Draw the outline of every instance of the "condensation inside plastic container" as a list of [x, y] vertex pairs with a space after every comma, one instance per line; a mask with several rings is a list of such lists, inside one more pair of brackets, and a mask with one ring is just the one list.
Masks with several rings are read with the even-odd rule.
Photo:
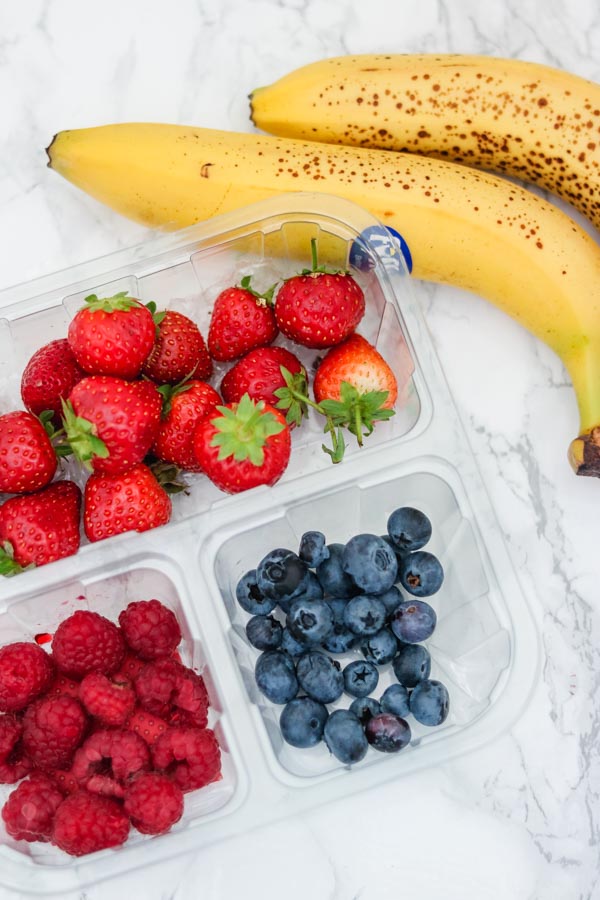
[[[435, 608], [439, 623], [430, 639], [425, 642], [432, 656], [432, 677], [444, 681], [450, 693], [450, 713], [444, 725], [432, 729], [419, 724], [411, 715], [408, 719], [412, 733], [412, 743], [403, 753], [412, 753], [418, 744], [443, 739], [449, 734], [472, 724], [489, 706], [511, 658], [511, 638], [497, 612], [500, 601], [495, 587], [488, 579], [471, 524], [450, 485], [437, 475], [426, 472], [382, 479], [379, 483], [358, 483], [313, 496], [273, 515], [272, 519], [226, 540], [216, 555], [216, 575], [231, 624], [229, 636], [251, 702], [258, 711], [275, 757], [283, 768], [296, 776], [322, 776], [342, 768], [323, 743], [311, 749], [295, 749], [283, 741], [278, 723], [282, 707], [269, 702], [257, 689], [253, 673], [259, 653], [247, 641], [244, 627], [250, 616], [241, 609], [235, 599], [236, 582], [274, 547], [285, 547], [296, 552], [303, 532], [316, 529], [323, 531], [329, 543], [344, 543], [357, 532], [385, 534], [388, 517], [399, 506], [419, 507], [432, 520], [433, 534], [426, 548], [440, 558], [445, 572], [444, 584], [436, 594], [426, 600]], [[379, 683], [372, 695], [377, 698], [396, 681], [391, 664], [379, 667]], [[388, 756], [371, 749], [359, 766], [381, 764]], [[359, 648], [336, 656], [342, 667], [354, 659], [363, 659]], [[329, 710], [348, 707], [353, 698], [344, 693], [338, 702], [328, 705]], [[273, 615], [284, 624], [286, 616], [277, 608]]]

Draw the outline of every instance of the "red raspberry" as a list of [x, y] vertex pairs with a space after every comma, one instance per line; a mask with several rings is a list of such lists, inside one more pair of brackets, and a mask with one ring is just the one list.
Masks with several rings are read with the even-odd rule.
[[52, 661], [48, 654], [33, 642], [17, 642], [0, 647], [0, 712], [11, 712], [24, 709], [32, 700], [43, 692], [51, 682], [53, 671]]
[[139, 772], [146, 770], [150, 767], [150, 752], [146, 743], [138, 734], [126, 729], [99, 730], [91, 735], [76, 752], [71, 772], [81, 785], [94, 793], [109, 794], [116, 796], [123, 796], [123, 789], [126, 782]]
[[170, 776], [185, 793], [202, 787], [218, 779], [220, 775], [220, 749], [215, 736], [211, 730], [188, 727], [171, 727], [158, 738], [152, 749], [153, 762], [156, 769]]
[[142, 737], [149, 746], [153, 745], [159, 736], [166, 731], [168, 726], [166, 721], [146, 711], [138, 705], [128, 720], [127, 724], [127, 728], [135, 732]]
[[136, 703], [136, 696], [134, 690], [129, 686], [113, 682], [104, 675], [99, 673], [91, 673], [86, 675], [81, 683], [79, 695], [82, 703], [89, 714], [93, 716], [106, 726], [123, 726], [134, 708]]
[[171, 655], [178, 645], [182, 637], [180, 628], [174, 613], [157, 600], [153, 599], [148, 601], [141, 601], [130, 603], [127, 608], [120, 613], [119, 622], [126, 642], [143, 660], [154, 660]]
[[83, 708], [78, 700], [66, 694], [62, 694], [54, 697], [42, 698], [29, 706], [23, 717], [23, 745], [26, 753], [36, 767], [42, 770], [65, 769], [71, 764], [75, 750], [79, 747], [87, 726], [87, 717]]
[[119, 668], [111, 677], [113, 681], [122, 684], [132, 684], [135, 678], [145, 666], [146, 662], [136, 655], [127, 649], [123, 660]]
[[13, 715], [9, 714], [0, 716], [0, 783], [7, 784], [15, 783], [28, 774], [32, 767], [31, 761], [25, 755], [21, 740], [23, 728], [22, 722]]
[[44, 695], [46, 697], [53, 697], [66, 694], [77, 699], [79, 698], [79, 689], [80, 685], [79, 681], [74, 680], [59, 672], [56, 672], [54, 677]]
[[201, 728], [206, 726], [208, 718], [208, 696], [203, 679], [192, 670], [171, 659], [163, 659], [147, 664], [135, 680], [135, 689], [140, 703], [145, 709], [153, 714], [166, 719], [172, 724], [190, 725]]
[[71, 794], [80, 790], [80, 785], [78, 780], [73, 775], [71, 770], [52, 770], [45, 773], [48, 777], [52, 779], [63, 795]]
[[33, 773], [30, 778], [22, 782], [9, 796], [2, 809], [2, 815], [7, 833], [17, 840], [34, 841], [47, 841], [51, 835], [54, 816], [64, 797], [51, 779], [42, 773]]
[[63, 621], [58, 627], [54, 635], [52, 646], [52, 655], [59, 670], [74, 678], [81, 678], [90, 672], [100, 672], [107, 675], [117, 670], [122, 662], [125, 650], [123, 638], [119, 629], [113, 622], [94, 612], [83, 610], [79, 610]]
[[165, 775], [157, 773], [145, 773], [138, 777], [128, 788], [125, 794], [124, 808], [136, 829], [143, 834], [161, 834], [170, 830], [173, 825], [181, 819], [184, 807], [184, 801], [183, 792], [177, 784]]
[[74, 856], [80, 856], [104, 849], [118, 846], [124, 843], [128, 836], [130, 825], [129, 819], [119, 803], [109, 798], [96, 795], [83, 790], [66, 797], [55, 814], [52, 836], [52, 841], [57, 847]]

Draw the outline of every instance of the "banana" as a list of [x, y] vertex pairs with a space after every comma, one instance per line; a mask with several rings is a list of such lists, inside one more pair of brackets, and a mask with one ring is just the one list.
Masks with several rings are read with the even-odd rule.
[[503, 173], [538, 185], [558, 195], [600, 227], [600, 85], [553, 68], [512, 59], [462, 55], [399, 55], [361, 55], [327, 59], [297, 69], [268, 87], [256, 89], [251, 95], [251, 118], [260, 129], [281, 136], [383, 149], [403, 150]]
[[570, 374], [578, 401], [581, 432], [571, 445], [569, 458], [577, 474], [600, 475], [600, 249], [588, 234], [555, 206], [504, 179], [462, 166], [415, 155], [163, 124], [120, 124], [58, 133], [48, 149], [49, 166], [82, 189], [119, 212], [146, 225], [175, 229], [280, 193], [306, 191], [336, 195], [359, 204], [404, 235], [413, 256], [413, 277], [456, 285], [479, 294], [507, 312], [558, 353]]

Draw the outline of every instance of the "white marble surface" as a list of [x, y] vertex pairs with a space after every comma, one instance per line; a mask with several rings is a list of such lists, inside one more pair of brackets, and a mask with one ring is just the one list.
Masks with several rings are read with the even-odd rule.
[[[538, 595], [536, 616], [545, 654], [540, 679], [525, 715], [503, 738], [467, 758], [248, 835], [202, 853], [86, 889], [78, 896], [94, 900], [135, 895], [143, 898], [285, 900], [384, 900], [402, 897], [424, 900], [581, 900], [600, 897], [600, 758], [599, 483], [573, 477], [564, 454], [576, 427], [575, 399], [562, 366], [554, 355], [486, 302], [456, 289], [417, 285], [434, 339], [524, 584]], [[144, 239], [145, 231], [97, 204], [45, 169], [44, 147], [59, 129], [130, 120], [167, 121], [249, 130], [247, 92], [297, 66], [329, 54], [384, 51], [480, 52], [548, 63], [600, 81], [600, 14], [594, 0], [460, 0], [378, 0], [377, 4], [342, 0], [109, 0], [93, 5], [74, 0], [5, 0], [0, 9], [0, 288]]]

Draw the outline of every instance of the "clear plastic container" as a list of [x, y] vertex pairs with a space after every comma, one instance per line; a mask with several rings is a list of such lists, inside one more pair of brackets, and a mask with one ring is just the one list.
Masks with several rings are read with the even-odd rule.
[[[394, 418], [378, 425], [362, 449], [349, 445], [345, 460], [334, 467], [321, 449], [324, 435], [314, 419], [294, 432], [291, 464], [277, 486], [226, 497], [201, 475], [190, 476], [190, 495], [175, 497], [172, 524], [145, 534], [127, 534], [96, 544], [84, 544], [77, 555], [0, 583], [0, 633], [4, 643], [50, 632], [74, 609], [89, 607], [114, 619], [130, 600], [156, 597], [175, 610], [184, 631], [182, 658], [205, 676], [211, 698], [211, 719], [223, 751], [223, 777], [219, 782], [186, 796], [185, 815], [169, 834], [152, 838], [133, 832], [124, 847], [75, 859], [47, 844], [14, 843], [0, 827], [0, 885], [32, 894], [62, 893], [227, 837], [250, 828], [435, 765], [476, 748], [509, 728], [526, 704], [539, 664], [538, 636], [418, 306], [399, 247], [369, 213], [351, 203], [322, 195], [291, 193], [0, 294], [0, 410], [18, 407], [20, 374], [31, 353], [50, 339], [64, 336], [71, 316], [88, 293], [111, 294], [119, 290], [189, 314], [206, 334], [212, 301], [220, 290], [250, 273], [259, 289], [297, 271], [310, 257], [310, 237], [317, 237], [320, 262], [349, 267], [366, 292], [367, 312], [358, 330], [374, 343], [394, 368], [401, 388]], [[451, 712], [443, 726], [430, 729], [412, 721], [413, 743], [399, 754], [389, 755], [370, 749], [362, 762], [350, 769], [337, 762], [323, 744], [311, 750], [296, 750], [282, 741], [278, 725], [280, 710], [257, 692], [252, 673], [258, 653], [246, 641], [244, 627], [248, 617], [235, 602], [235, 585], [274, 545], [297, 549], [302, 532], [319, 527], [330, 541], [345, 541], [359, 531], [384, 533], [389, 512], [402, 504], [422, 508], [434, 524], [429, 548], [441, 559], [447, 577], [432, 601], [439, 623], [428, 644], [433, 660], [432, 672], [450, 688]], [[290, 346], [309, 368], [319, 353]], [[389, 666], [382, 669], [377, 695], [392, 681]], [[69, 476], [81, 482], [81, 473], [73, 469]], [[1, 802], [12, 788], [1, 787]]]

